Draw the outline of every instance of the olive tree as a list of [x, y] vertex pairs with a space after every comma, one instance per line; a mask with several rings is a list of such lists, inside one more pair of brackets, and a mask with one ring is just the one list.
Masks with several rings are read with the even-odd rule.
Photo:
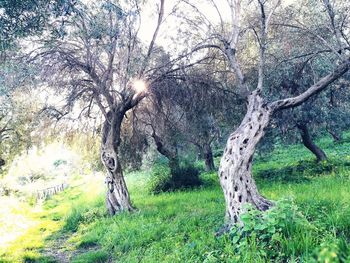
[[[299, 106], [329, 86], [348, 71], [350, 67], [350, 60], [346, 50], [349, 46], [347, 31], [342, 25], [347, 16], [336, 16], [340, 20], [335, 21], [334, 15], [338, 10], [326, 0], [321, 7], [317, 1], [312, 1], [312, 6], [300, 3], [306, 11], [314, 12], [312, 20], [305, 19], [307, 25], [298, 21], [296, 13], [289, 12], [288, 8], [281, 6], [281, 1], [265, 1], [259, 0], [253, 1], [229, 0], [226, 4], [230, 11], [230, 21], [226, 23], [215, 1], [210, 1], [217, 12], [221, 22], [218, 26], [213, 25], [203, 12], [189, 1], [183, 1], [186, 5], [191, 7], [199, 12], [203, 23], [193, 23], [202, 26], [208, 23], [208, 29], [203, 38], [203, 42], [197, 45], [193, 51], [205, 48], [214, 48], [220, 50], [226, 57], [230, 69], [236, 78], [237, 93], [246, 101], [247, 107], [245, 115], [238, 128], [229, 135], [219, 169], [219, 177], [226, 203], [226, 217], [228, 226], [240, 221], [240, 216], [246, 203], [250, 203], [258, 209], [263, 211], [269, 209], [274, 203], [260, 194], [252, 176], [252, 166], [254, 154], [258, 143], [263, 137], [272, 117], [277, 112]], [[317, 76], [313, 83], [295, 96], [284, 98], [276, 98], [266, 97], [266, 88], [267, 65], [273, 62], [274, 49], [287, 48], [297, 53], [303, 52], [303, 47], [307, 42], [314, 43], [319, 41], [321, 44], [310, 46], [313, 56], [323, 55], [333, 62], [333, 68], [322, 76]], [[289, 46], [289, 37], [299, 38], [298, 46]], [[256, 74], [245, 74], [253, 69]], [[321, 12], [325, 7], [328, 12]], [[324, 52], [318, 48], [323, 47]]]
[[72, 110], [77, 100], [85, 102], [84, 111], [88, 112], [97, 107], [104, 117], [102, 132], [101, 159], [107, 171], [106, 182], [108, 186], [106, 202], [110, 214], [115, 214], [124, 211], [130, 211], [134, 209], [131, 203], [128, 190], [124, 178], [119, 155], [119, 148], [121, 141], [121, 126], [126, 113], [137, 105], [147, 94], [147, 86], [152, 84], [152, 75], [148, 74], [150, 69], [156, 66], [152, 56], [155, 50], [155, 43], [159, 30], [164, 18], [164, 0], [159, 0], [157, 22], [148, 46], [143, 45], [138, 36], [140, 25], [140, 1], [128, 1], [122, 2], [105, 0], [85, 5], [78, 2], [74, 7], [70, 16], [66, 18], [63, 38], [53, 38], [42, 39], [40, 47], [32, 52], [30, 60], [41, 65], [43, 72], [43, 80], [51, 86], [56, 87], [57, 96], [67, 96], [66, 111]]

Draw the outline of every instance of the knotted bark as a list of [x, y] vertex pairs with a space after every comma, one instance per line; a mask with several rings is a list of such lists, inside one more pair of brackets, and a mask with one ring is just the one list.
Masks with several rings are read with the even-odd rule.
[[256, 146], [265, 133], [265, 129], [269, 123], [272, 110], [264, 102], [257, 92], [253, 92], [248, 98], [248, 107], [247, 112], [243, 120], [237, 130], [230, 135], [221, 161], [219, 171], [220, 183], [224, 193], [226, 205], [226, 218], [228, 227], [235, 223], [240, 222], [240, 215], [245, 204], [250, 203], [258, 209], [264, 211], [271, 207], [273, 203], [262, 196], [258, 191], [254, 180], [252, 176], [252, 162]]
[[106, 203], [108, 211], [112, 215], [125, 211], [130, 211], [135, 210], [131, 204], [129, 194], [124, 178], [121, 163], [119, 159], [118, 153], [118, 149], [120, 142], [120, 128], [124, 113], [114, 113], [110, 112], [108, 116], [109, 116], [109, 120], [105, 120], [103, 131], [103, 135], [101, 149], [101, 160], [107, 171], [106, 182], [107, 186]]

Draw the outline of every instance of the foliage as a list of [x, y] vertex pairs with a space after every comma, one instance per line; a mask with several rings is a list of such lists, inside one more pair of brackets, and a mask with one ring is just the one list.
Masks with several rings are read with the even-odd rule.
[[190, 188], [196, 187], [201, 185], [201, 181], [199, 177], [199, 170], [195, 167], [193, 165], [185, 164], [171, 171], [169, 167], [162, 164], [156, 164], [152, 169], [148, 188], [150, 193], [159, 194], [157, 193], [172, 191], [181, 189]]
[[264, 261], [270, 261], [283, 262], [293, 257], [295, 258], [307, 251], [309, 247], [313, 245], [318, 233], [316, 227], [312, 226], [300, 212], [297, 207], [291, 199], [286, 199], [280, 201], [271, 209], [266, 212], [262, 212], [255, 209], [251, 206], [244, 208], [247, 210], [241, 217], [243, 226], [238, 224], [234, 226], [230, 233], [231, 240], [234, 248], [237, 261], [244, 262], [248, 260], [247, 255], [252, 261], [252, 250], [254, 258]]
[[224, 150], [222, 148], [220, 149], [215, 149], [213, 152], [213, 156], [216, 157], [221, 157], [223, 154]]
[[16, 38], [39, 34], [44, 28], [50, 18], [68, 15], [71, 11], [74, 1], [66, 0], [23, 0], [19, 1], [15, 0], [2, 0], [0, 3], [0, 44], [0, 52], [7, 49], [12, 45]]
[[103, 169], [103, 165], [101, 161], [100, 154], [100, 138], [97, 137], [90, 133], [85, 133], [87, 134], [82, 135], [77, 132], [75, 133], [70, 135], [68, 140], [66, 137], [66, 139], [67, 143], [72, 150], [79, 153], [82, 159], [87, 162], [90, 166], [92, 170], [98, 171], [102, 171]]

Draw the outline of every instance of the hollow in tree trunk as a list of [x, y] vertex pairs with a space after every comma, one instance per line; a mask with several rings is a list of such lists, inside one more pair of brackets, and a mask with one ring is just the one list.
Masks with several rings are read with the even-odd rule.
[[297, 125], [301, 135], [302, 141], [305, 147], [311, 151], [316, 157], [318, 162], [322, 161], [327, 160], [327, 157], [324, 151], [316, 145], [313, 141], [311, 137], [306, 123], [304, 122], [299, 122]]
[[129, 194], [124, 178], [121, 163], [118, 156], [118, 149], [120, 142], [120, 129], [124, 113], [117, 113], [112, 115], [110, 111], [109, 115], [110, 119], [105, 121], [102, 135], [101, 156], [101, 160], [107, 171], [106, 181], [107, 185], [106, 203], [108, 211], [112, 215], [125, 211], [130, 211], [134, 210], [131, 204]]
[[265, 129], [269, 123], [272, 111], [264, 102], [257, 92], [253, 92], [248, 98], [248, 107], [247, 112], [243, 120], [237, 130], [230, 135], [225, 148], [223, 156], [220, 163], [219, 173], [220, 183], [223, 190], [226, 204], [226, 219], [227, 227], [231, 227], [235, 223], [240, 222], [240, 215], [243, 209], [243, 204], [250, 203], [258, 209], [264, 211], [271, 207], [273, 203], [265, 198], [259, 193], [252, 175], [252, 163], [255, 150], [258, 143], [265, 133]]
[[212, 150], [210, 144], [205, 144], [203, 148], [204, 153], [203, 153], [205, 161], [205, 167], [206, 171], [211, 171], [215, 170], [215, 168], [213, 156]]

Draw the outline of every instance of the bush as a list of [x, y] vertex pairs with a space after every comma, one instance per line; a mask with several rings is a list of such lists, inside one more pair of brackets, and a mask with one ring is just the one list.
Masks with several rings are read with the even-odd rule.
[[151, 175], [148, 185], [149, 183], [148, 189], [150, 193], [157, 194], [163, 192], [167, 192], [176, 190], [196, 187], [201, 185], [201, 181], [199, 177], [199, 170], [193, 166], [186, 164], [179, 167], [178, 169], [171, 171], [169, 167], [162, 164], [156, 164], [152, 169]]
[[235, 249], [235, 253], [239, 262], [250, 262], [251, 259], [255, 259], [258, 262], [274, 261], [275, 262], [286, 262], [292, 258], [297, 258], [314, 245], [317, 234], [317, 229], [307, 221], [307, 220], [298, 210], [291, 200], [282, 200], [276, 204], [276, 206], [265, 212], [261, 212], [250, 206], [246, 207], [247, 211], [241, 215], [243, 226], [237, 224], [233, 228], [230, 233], [231, 240]]

